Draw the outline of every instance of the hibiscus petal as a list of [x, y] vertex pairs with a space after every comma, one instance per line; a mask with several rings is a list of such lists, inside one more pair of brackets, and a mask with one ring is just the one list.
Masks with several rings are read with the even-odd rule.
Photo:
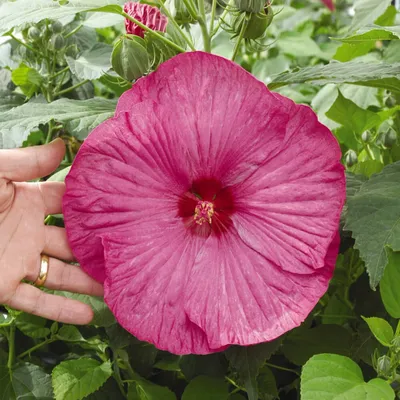
[[[314, 113], [307, 106], [292, 105], [290, 121], [287, 125], [285, 139], [278, 153], [264, 162], [247, 180], [231, 187], [235, 202], [236, 213], [231, 218], [241, 238], [246, 244], [283, 269], [290, 272], [309, 274], [315, 269], [324, 267], [327, 250], [337, 229], [341, 211], [345, 198], [345, 180], [343, 167], [340, 163], [340, 149], [336, 140], [325, 126], [319, 123]], [[282, 102], [291, 103], [289, 99], [281, 98]]]
[[327, 264], [325, 268], [308, 275], [288, 273], [272, 262], [246, 245], [234, 231], [221, 237], [210, 236], [200, 251], [185, 289], [185, 310], [190, 320], [200, 327], [206, 332], [210, 347], [220, 347], [228, 344], [249, 345], [272, 340], [298, 325], [304, 320], [327, 289], [329, 281], [332, 275], [339, 241], [335, 238], [327, 254]]
[[153, 343], [158, 349], [165, 350], [177, 354], [207, 354], [225, 349], [221, 346], [214, 348], [209, 347], [205, 333], [188, 319], [184, 311], [184, 287], [198, 251], [204, 242], [200, 237], [190, 235], [188, 231], [178, 228], [173, 224], [160, 230], [157, 222], [151, 222], [147, 232], [136, 231], [126, 232], [122, 235], [114, 234], [103, 235], [107, 270], [107, 278], [105, 282], [105, 300], [121, 325], [127, 330], [141, 340]]
[[182, 167], [180, 148], [176, 136], [166, 134], [157, 118], [157, 105], [150, 101], [139, 104], [130, 114], [122, 113], [116, 117], [107, 121], [94, 130], [82, 146], [66, 179], [67, 190], [63, 200], [63, 209], [69, 241], [76, 257], [86, 272], [102, 283], [105, 279], [103, 247], [97, 234], [128, 228], [145, 230], [149, 220], [157, 220], [161, 230], [163, 221], [173, 221], [181, 226], [182, 222], [176, 209], [179, 197], [189, 186], [189, 179]]
[[179, 55], [161, 65], [157, 71], [138, 81], [133, 88], [122, 95], [118, 103], [116, 114], [130, 111], [133, 104], [150, 99], [173, 110], [173, 118], [167, 128], [170, 132], [179, 129], [182, 136], [186, 136], [186, 141], [195, 151], [190, 153], [196, 161], [194, 167], [198, 176], [212, 176], [225, 184], [243, 180], [267, 158], [275, 154], [279, 149], [286, 133], [283, 128], [289, 120], [290, 116], [281, 100], [268, 90], [265, 85], [236, 64], [224, 58], [201, 52], [194, 52]]

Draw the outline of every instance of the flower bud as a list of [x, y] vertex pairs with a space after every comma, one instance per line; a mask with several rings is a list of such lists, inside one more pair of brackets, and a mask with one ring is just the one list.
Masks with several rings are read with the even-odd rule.
[[50, 27], [52, 32], [55, 33], [61, 33], [63, 29], [63, 26], [61, 22], [56, 20], [54, 21], [53, 21]]
[[[137, 20], [151, 29], [151, 30], [165, 32], [168, 20], [166, 16], [162, 14], [160, 10], [147, 4], [142, 4], [134, 2], [129, 2], [124, 4], [124, 12]], [[126, 33], [134, 35], [144, 38], [145, 33], [144, 29], [140, 27], [130, 20], [126, 18], [125, 21]]]
[[178, 23], [182, 25], [193, 22], [193, 19], [184, 3], [183, 0], [167, 0], [165, 3], [165, 7], [169, 10], [171, 14]]
[[386, 148], [390, 148], [394, 146], [396, 144], [397, 140], [397, 134], [391, 127], [389, 130], [382, 135], [382, 143]]
[[258, 13], [262, 11], [263, 9], [265, 4], [265, 0], [234, 0], [234, 3], [236, 7], [239, 11], [245, 12]]
[[34, 42], [38, 40], [40, 37], [41, 36], [40, 31], [36, 26], [31, 26], [28, 30], [27, 34], [29, 39]]
[[149, 69], [149, 59], [146, 47], [145, 41], [141, 38], [137, 36], [132, 36], [128, 37], [122, 37], [115, 45], [112, 53], [111, 60], [114, 71], [126, 80], [129, 81], [135, 80], [143, 76]]
[[378, 375], [383, 376], [389, 376], [391, 373], [391, 359], [387, 356], [385, 355], [378, 358], [376, 368]]
[[263, 36], [265, 32], [271, 23], [273, 18], [273, 13], [272, 8], [268, 5], [265, 9], [258, 13], [252, 13], [246, 29], [244, 34], [244, 38], [251, 39], [257, 39]]
[[390, 97], [389, 95], [385, 101], [385, 105], [390, 108], [395, 107], [397, 104], [396, 98], [394, 96], [390, 95]]
[[400, 336], [395, 336], [391, 343], [394, 348], [395, 353], [396, 352], [400, 352]]
[[352, 150], [348, 150], [345, 155], [344, 157], [344, 161], [347, 167], [351, 167], [357, 163], [358, 162], [358, 158], [356, 153]]
[[370, 131], [366, 130], [368, 131], [363, 132], [361, 136], [362, 141], [366, 143], [370, 143], [372, 139], [372, 135]]
[[63, 48], [65, 44], [65, 42], [64, 37], [60, 34], [56, 34], [52, 36], [50, 42], [51, 48], [55, 50], [59, 50]]

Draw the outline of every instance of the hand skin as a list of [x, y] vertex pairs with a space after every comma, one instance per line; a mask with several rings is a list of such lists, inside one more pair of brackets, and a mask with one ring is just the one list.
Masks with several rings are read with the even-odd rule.
[[49, 144], [21, 149], [0, 150], [0, 304], [53, 320], [71, 324], [87, 324], [93, 319], [93, 312], [89, 305], [67, 298], [46, 293], [34, 286], [27, 283], [20, 283], [23, 279], [34, 282], [39, 274], [41, 254], [46, 254], [50, 257], [48, 275], [44, 286], [48, 288], [99, 296], [103, 296], [103, 287], [87, 275], [78, 267], [66, 263], [60, 260], [74, 261], [73, 256], [67, 241], [65, 229], [53, 226], [44, 226], [44, 219], [47, 215], [61, 213], [62, 197], [65, 190], [65, 183], [55, 182], [25, 183], [30, 180], [48, 175], [55, 170], [65, 155], [65, 146], [60, 138]]

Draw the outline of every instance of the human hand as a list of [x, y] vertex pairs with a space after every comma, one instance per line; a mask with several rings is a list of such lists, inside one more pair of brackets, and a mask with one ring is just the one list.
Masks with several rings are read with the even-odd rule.
[[61, 260], [73, 261], [73, 256], [68, 244], [64, 228], [43, 225], [45, 216], [52, 214], [61, 213], [62, 198], [65, 188], [64, 183], [54, 182], [26, 183], [25, 181], [48, 175], [57, 168], [64, 156], [65, 147], [62, 139], [58, 139], [48, 145], [9, 150], [0, 150], [0, 304], [4, 304], [16, 309], [57, 321], [74, 324], [88, 324], [94, 315], [89, 305], [67, 298], [46, 293], [38, 288], [27, 283], [20, 283], [24, 279], [34, 282], [38, 277], [41, 263], [41, 253], [50, 256], [48, 274], [44, 286], [48, 288], [99, 296], [103, 295], [102, 285], [92, 279], [79, 267], [65, 263]]

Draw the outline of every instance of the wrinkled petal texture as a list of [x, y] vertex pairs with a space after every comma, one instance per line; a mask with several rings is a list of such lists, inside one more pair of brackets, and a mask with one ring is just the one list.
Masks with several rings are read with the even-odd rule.
[[[129, 2], [124, 4], [124, 11], [129, 15], [148, 27], [154, 31], [158, 31], [165, 32], [167, 24], [167, 17], [162, 14], [158, 8], [146, 4], [142, 4], [135, 2]], [[145, 33], [144, 29], [133, 22], [126, 18], [125, 23], [126, 33], [131, 34], [144, 38]]]
[[[223, 349], [231, 344], [248, 345], [271, 340], [300, 324], [325, 292], [333, 272], [339, 244], [337, 230], [345, 193], [345, 182], [339, 146], [329, 130], [318, 122], [312, 110], [270, 91], [242, 68], [223, 58], [200, 52], [180, 54], [161, 65], [157, 71], [138, 81], [119, 101], [115, 117], [98, 126], [83, 144], [67, 177], [63, 208], [69, 241], [76, 257], [87, 272], [105, 285], [105, 299], [122, 326], [140, 339], [177, 354], [205, 354]], [[179, 212], [178, 204], [194, 183], [205, 178], [211, 178], [230, 191], [234, 204], [227, 227], [218, 234], [211, 229], [193, 231]]]
[[334, 0], [321, 0], [324, 5], [325, 3], [326, 7], [327, 7], [332, 11], [336, 10], [335, 9], [335, 5], [333, 1]]

